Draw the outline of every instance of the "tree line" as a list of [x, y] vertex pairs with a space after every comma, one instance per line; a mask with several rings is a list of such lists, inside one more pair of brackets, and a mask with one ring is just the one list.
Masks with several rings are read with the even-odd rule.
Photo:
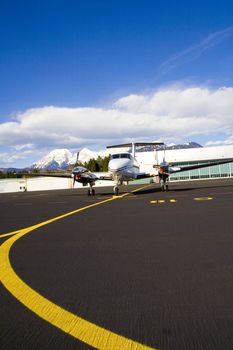
[[87, 162], [83, 163], [82, 165], [92, 172], [107, 172], [108, 170], [108, 164], [110, 159], [110, 155], [108, 155], [103, 158], [99, 156], [98, 157], [97, 159], [92, 158]]

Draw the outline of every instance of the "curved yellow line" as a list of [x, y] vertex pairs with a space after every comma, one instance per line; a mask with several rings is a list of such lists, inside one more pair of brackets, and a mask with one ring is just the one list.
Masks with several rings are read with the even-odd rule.
[[20, 232], [20, 230], [15, 231], [4, 234], [2, 234], [1, 233], [0, 238], [2, 238], [14, 235]]
[[14, 236], [5, 241], [0, 248], [0, 280], [8, 291], [20, 302], [40, 317], [58, 328], [79, 340], [97, 349], [110, 350], [148, 350], [152, 348], [134, 341], [98, 326], [66, 310], [45, 298], [30, 287], [15, 273], [11, 265], [9, 257], [10, 250], [14, 243], [19, 239], [30, 232], [40, 227], [87, 209], [116, 199], [117, 198], [111, 198], [76, 210], [46, 221], [21, 230]]

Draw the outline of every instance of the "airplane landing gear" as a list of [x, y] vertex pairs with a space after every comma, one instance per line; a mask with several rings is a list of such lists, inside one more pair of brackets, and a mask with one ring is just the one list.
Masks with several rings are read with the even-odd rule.
[[119, 187], [118, 186], [114, 186], [114, 195], [117, 196], [119, 195]]
[[88, 191], [88, 196], [94, 196], [95, 195], [95, 191], [91, 186], [90, 189]]
[[168, 185], [163, 181], [161, 181], [160, 184], [161, 190], [162, 192], [170, 190], [168, 188]]

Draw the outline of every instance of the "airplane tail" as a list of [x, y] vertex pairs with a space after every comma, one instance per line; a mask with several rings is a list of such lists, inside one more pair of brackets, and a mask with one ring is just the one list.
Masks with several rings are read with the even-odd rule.
[[162, 142], [133, 142], [129, 143], [122, 144], [107, 146], [106, 148], [110, 149], [111, 148], [118, 148], [131, 147], [132, 149], [132, 153], [133, 157], [135, 157], [136, 147], [145, 146], [155, 146], [164, 145], [164, 143]]

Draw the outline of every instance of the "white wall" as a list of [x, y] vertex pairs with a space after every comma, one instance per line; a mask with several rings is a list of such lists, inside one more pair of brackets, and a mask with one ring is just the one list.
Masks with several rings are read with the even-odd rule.
[[[25, 191], [25, 189], [28, 191], [51, 190], [60, 189], [67, 189], [73, 187], [73, 180], [71, 179], [62, 178], [40, 177], [35, 178], [17, 179], [8, 179], [0, 180], [0, 193], [21, 192]], [[109, 186], [113, 185], [113, 181], [107, 181], [101, 180], [96, 183], [96, 187]], [[75, 182], [74, 188], [82, 188], [83, 186], [82, 184]]]
[[9, 192], [18, 192], [20, 187], [19, 180], [17, 179], [3, 179], [5, 180], [0, 180], [0, 193]]
[[[165, 150], [165, 160], [170, 163], [175, 162], [189, 162], [207, 160], [205, 161], [211, 160], [233, 158], [233, 145], [229, 145], [227, 146], [209, 147], [193, 148], [189, 149], [169, 150]], [[141, 162], [150, 164], [153, 163], [157, 163], [157, 156], [158, 158], [158, 163], [162, 162], [164, 155], [164, 151], [158, 151], [156, 156], [156, 152], [138, 152], [136, 155], [138, 161]]]

